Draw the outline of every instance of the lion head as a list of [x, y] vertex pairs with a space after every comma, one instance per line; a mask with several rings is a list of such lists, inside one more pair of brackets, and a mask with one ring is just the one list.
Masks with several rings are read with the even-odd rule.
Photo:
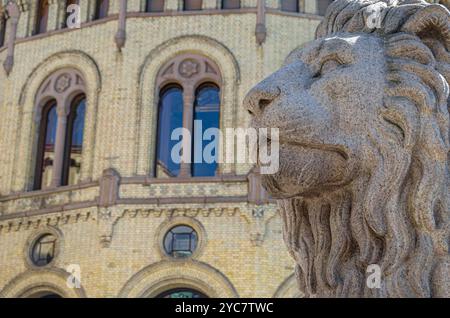
[[[450, 275], [449, 238], [450, 234], [449, 153], [450, 12], [441, 5], [431, 5], [421, 0], [336, 0], [330, 6], [316, 33], [316, 40], [303, 46], [291, 54], [284, 67], [251, 90], [244, 103], [251, 114], [253, 128], [278, 127], [280, 131], [280, 169], [276, 174], [263, 176], [264, 186], [280, 202], [285, 229], [284, 236], [290, 252], [298, 264], [296, 271], [301, 289], [309, 296], [338, 297], [415, 297], [450, 296]], [[367, 269], [374, 263], [381, 268], [381, 284], [375, 288], [367, 283]]]

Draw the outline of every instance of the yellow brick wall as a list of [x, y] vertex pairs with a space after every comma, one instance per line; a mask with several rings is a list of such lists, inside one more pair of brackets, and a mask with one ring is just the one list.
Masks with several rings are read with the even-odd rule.
[[[280, 67], [289, 53], [304, 42], [312, 39], [320, 18], [312, 15], [285, 15], [274, 12], [267, 14], [267, 40], [261, 47], [255, 41], [256, 12], [229, 14], [175, 14], [171, 16], [129, 17], [127, 21], [127, 40], [125, 48], [120, 53], [113, 42], [118, 23], [115, 17], [85, 25], [80, 29], [53, 32], [47, 36], [24, 37], [32, 32], [32, 13], [26, 10], [21, 15], [13, 72], [8, 76], [0, 69], [0, 269], [0, 296], [10, 297], [22, 295], [29, 288], [56, 290], [68, 297], [126, 297], [151, 296], [168, 286], [192, 286], [213, 296], [223, 297], [232, 296], [249, 297], [296, 296], [293, 262], [287, 253], [282, 238], [282, 224], [275, 204], [266, 205], [263, 218], [253, 216], [256, 206], [247, 202], [171, 204], [121, 204], [105, 209], [94, 205], [78, 208], [73, 204], [94, 202], [99, 195], [98, 181], [105, 169], [113, 167], [123, 178], [150, 175], [155, 149], [154, 138], [156, 93], [155, 80], [157, 72], [170, 59], [181, 53], [192, 52], [204, 55], [216, 62], [224, 78], [221, 127], [246, 127], [249, 117], [241, 106], [245, 94], [256, 83]], [[86, 80], [88, 105], [83, 156], [82, 183], [90, 185], [83, 188], [26, 194], [32, 185], [37, 124], [34, 119], [36, 91], [44, 79], [60, 68], [77, 68]], [[230, 183], [147, 185], [129, 184], [120, 186], [120, 197], [141, 199], [162, 197], [219, 196], [247, 196], [247, 182]], [[204, 243], [198, 255], [186, 261], [173, 261], [162, 254], [159, 245], [161, 233], [165, 225], [178, 220], [197, 222], [202, 228], [200, 235]], [[60, 252], [51, 268], [37, 269], [27, 264], [27, 242], [49, 227], [54, 228], [60, 235]], [[83, 291], [66, 289], [64, 269], [70, 264], [80, 264]], [[250, 169], [249, 165], [225, 166], [224, 172], [245, 176]], [[138, 10], [143, 3], [133, 0], [129, 4], [129, 11]], [[106, 247], [100, 243], [103, 235], [112, 237]], [[0, 52], [0, 62], [4, 61], [7, 53], [4, 47]], [[256, 1], [245, 1], [244, 7], [253, 7]], [[84, 7], [85, 22], [89, 15], [88, 9]], [[168, 6], [176, 7], [175, 1], [169, 1]], [[111, 12], [118, 12], [114, 5]]]

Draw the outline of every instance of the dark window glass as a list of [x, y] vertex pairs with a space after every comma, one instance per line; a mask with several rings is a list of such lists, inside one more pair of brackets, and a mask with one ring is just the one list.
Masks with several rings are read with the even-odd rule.
[[73, 185], [78, 183], [80, 179], [80, 173], [82, 162], [81, 160], [83, 148], [84, 127], [86, 107], [86, 100], [84, 96], [74, 100], [68, 119], [65, 147], [64, 168], [62, 178], [62, 185]]
[[59, 295], [54, 293], [48, 293], [50, 294], [46, 294], [38, 298], [45, 299], [58, 299], [63, 298]]
[[41, 267], [41, 266], [45, 266], [52, 262], [55, 255], [56, 240], [57, 240], [55, 236], [51, 234], [45, 234], [38, 238], [32, 247], [31, 254], [31, 259], [34, 265]]
[[52, 101], [43, 109], [38, 141], [37, 155], [35, 175], [34, 189], [37, 190], [45, 188], [51, 185], [53, 168], [54, 150], [56, 138], [57, 122], [56, 102]]
[[202, 0], [185, 0], [184, 3], [184, 10], [188, 11], [189, 10], [201, 10], [202, 8]]
[[146, 5], [146, 12], [163, 12], [164, 10], [164, 0], [147, 0]]
[[194, 298], [208, 298], [207, 296], [202, 293], [192, 289], [182, 288], [178, 289], [173, 289], [163, 293], [157, 296], [156, 298], [169, 298], [178, 299], [183, 298], [187, 299]]
[[6, 30], [7, 24], [7, 20], [5, 16], [3, 16], [0, 20], [0, 47], [4, 46], [5, 42]]
[[195, 249], [196, 251], [198, 238], [195, 230], [188, 226], [182, 226], [177, 226], [171, 229], [166, 235], [164, 241], [164, 247], [167, 254], [173, 257], [178, 258], [182, 258], [191, 256]]
[[48, 0], [40, 0], [38, 4], [37, 12], [36, 27], [36, 34], [46, 33], [47, 29], [48, 19], [49, 9], [49, 5]]
[[298, 0], [282, 0], [281, 3], [281, 9], [282, 11], [295, 12], [299, 12], [299, 5]]
[[318, 14], [324, 16], [328, 7], [333, 1], [334, 0], [318, 0], [317, 3], [317, 10]]
[[[217, 167], [218, 145], [219, 140], [215, 140], [215, 136], [211, 137], [212, 140], [203, 140], [205, 131], [211, 128], [219, 128], [220, 112], [220, 91], [218, 87], [213, 84], [207, 84], [202, 86], [197, 90], [194, 108], [194, 136], [192, 152], [193, 154], [192, 177], [200, 177], [215, 176]], [[204, 156], [204, 152], [214, 158], [213, 163]], [[201, 130], [198, 128], [201, 123]], [[197, 158], [195, 158], [195, 154], [197, 154]]]
[[222, 9], [236, 9], [240, 8], [240, 0], [223, 0], [222, 3]]
[[64, 27], [67, 27], [67, 22], [71, 14], [73, 14], [73, 12], [68, 12], [68, 7], [71, 5], [75, 4], [79, 4], [79, 0], [66, 0], [65, 11], [65, 18], [66, 16], [64, 23]]
[[160, 98], [158, 116], [157, 164], [156, 175], [158, 177], [174, 177], [178, 176], [180, 168], [180, 164], [173, 161], [171, 155], [172, 148], [180, 141], [175, 140], [171, 140], [171, 137], [173, 130], [183, 127], [183, 92], [181, 88], [177, 86], [170, 86], [162, 91]]
[[109, 0], [97, 0], [96, 7], [95, 19], [100, 19], [104, 18], [108, 16], [109, 4]]

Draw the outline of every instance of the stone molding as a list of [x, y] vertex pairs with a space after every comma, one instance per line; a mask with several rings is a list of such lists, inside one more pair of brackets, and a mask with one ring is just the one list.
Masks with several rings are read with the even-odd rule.
[[[173, 288], [178, 288], [183, 287], [196, 289], [210, 297], [215, 298], [238, 298], [239, 296], [235, 288], [226, 275], [210, 265], [198, 261], [188, 260], [184, 262], [175, 262], [163, 261], [147, 266], [131, 277], [118, 294], [118, 298], [148, 298], [155, 297], [164, 292]], [[184, 275], [173, 275], [180, 272]]]

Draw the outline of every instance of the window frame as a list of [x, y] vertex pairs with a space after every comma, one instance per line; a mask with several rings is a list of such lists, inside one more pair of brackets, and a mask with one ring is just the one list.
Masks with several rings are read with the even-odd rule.
[[[76, 118], [76, 111], [80, 104], [84, 99], [86, 108], [87, 104], [86, 95], [82, 93], [73, 98], [71, 104], [69, 113], [67, 117], [66, 135], [65, 136], [64, 151], [61, 186], [65, 186], [69, 185], [70, 172], [71, 162], [71, 153], [73, 132], [73, 128], [74, 122]], [[86, 115], [84, 118], [84, 123], [86, 120]], [[83, 140], [84, 138], [84, 131], [83, 133]], [[83, 150], [83, 144], [82, 147]]]
[[[51, 99], [45, 103], [42, 109], [41, 115], [41, 119], [39, 123], [38, 138], [34, 178], [33, 190], [43, 190], [42, 184], [42, 180], [44, 172], [44, 159], [46, 142], [46, 138], [48, 130], [48, 116], [50, 112], [54, 107], [57, 112], [57, 103], [56, 99]], [[58, 120], [55, 124], [58, 125]]]
[[[95, 7], [94, 20], [99, 20], [107, 18], [109, 16], [110, 2], [109, 0], [96, 0]], [[102, 10], [102, 3], [103, 5], [105, 1], [106, 2], [105, 7], [103, 12]]]
[[[36, 13], [36, 17], [34, 34], [36, 35], [41, 34], [47, 33], [48, 31], [49, 13], [50, 9], [50, 5], [49, 0], [40, 0], [37, 2]], [[44, 16], [44, 11], [45, 13], [46, 11], [45, 20], [45, 25], [43, 28], [42, 24], [42, 20]], [[44, 8], [44, 4], [46, 4], [46, 5]]]
[[[156, 85], [157, 89], [155, 98], [158, 102], [155, 105], [159, 105], [160, 92], [169, 84], [174, 83], [180, 85], [183, 89], [183, 101], [184, 112], [188, 114], [192, 114], [192, 118], [187, 119], [183, 121], [183, 128], [191, 129], [186, 125], [193, 124], [194, 116], [194, 106], [197, 88], [206, 83], [210, 83], [218, 88], [220, 101], [219, 110], [219, 129], [222, 127], [222, 121], [223, 89], [223, 84], [221, 72], [216, 63], [208, 58], [202, 55], [191, 53], [185, 53], [177, 56], [167, 62], [161, 67], [157, 76]], [[192, 178], [192, 169], [193, 163], [188, 164], [181, 163], [180, 178]], [[149, 166], [153, 169], [152, 177], [157, 177], [157, 147], [158, 139], [153, 139], [155, 142], [156, 152], [152, 159], [153, 166]], [[155, 120], [157, 130], [159, 123], [159, 113]], [[220, 162], [217, 166], [217, 174], [222, 166]], [[191, 136], [193, 139], [193, 131], [191, 131]]]

